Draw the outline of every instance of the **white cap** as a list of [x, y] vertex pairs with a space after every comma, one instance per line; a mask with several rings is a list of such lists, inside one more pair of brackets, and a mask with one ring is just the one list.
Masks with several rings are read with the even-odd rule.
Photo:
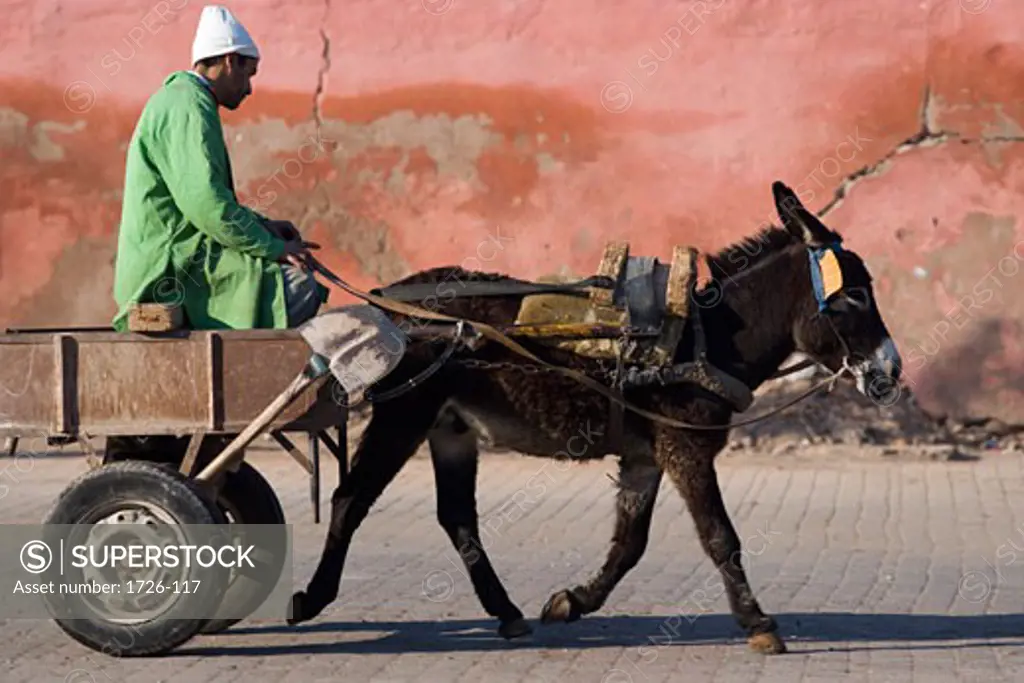
[[192, 48], [192, 65], [204, 59], [234, 53], [258, 59], [260, 54], [251, 36], [226, 7], [216, 5], [210, 5], [203, 8], [198, 24]]

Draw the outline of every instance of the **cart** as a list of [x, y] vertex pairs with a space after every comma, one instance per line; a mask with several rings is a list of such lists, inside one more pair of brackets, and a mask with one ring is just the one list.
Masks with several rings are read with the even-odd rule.
[[[79, 444], [87, 456], [91, 470], [65, 488], [44, 523], [60, 525], [143, 522], [170, 517], [180, 525], [280, 525], [279, 537], [264, 541], [283, 548], [285, 516], [279, 499], [266, 479], [244, 459], [245, 447], [265, 430], [308, 474], [315, 522], [319, 523], [321, 446], [327, 448], [338, 464], [340, 480], [347, 476], [347, 405], [336, 381], [297, 330], [259, 330], [131, 332], [81, 328], [65, 329], [7, 330], [0, 340], [0, 441], [7, 439], [8, 454], [14, 455], [19, 439], [45, 438], [49, 445]], [[123, 656], [155, 654], [175, 648], [197, 634], [222, 632], [245, 616], [236, 612], [234, 617], [217, 619], [185, 618], [133, 624], [99, 624], [80, 619], [56, 619], [68, 634], [91, 648]], [[241, 574], [203, 579], [215, 595], [193, 595], [191, 600], [225, 599], [252, 611], [266, 599], [275, 575], [273, 570], [256, 580]], [[276, 576], [283, 570], [284, 553], [276, 554]], [[301, 448], [294, 435], [308, 435], [308, 449]]]

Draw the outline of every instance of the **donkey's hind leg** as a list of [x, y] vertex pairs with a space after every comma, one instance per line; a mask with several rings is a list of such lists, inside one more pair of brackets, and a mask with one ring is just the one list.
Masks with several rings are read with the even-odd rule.
[[749, 584], [741, 562], [742, 548], [723, 501], [713, 461], [715, 450], [706, 446], [701, 448], [695, 444], [686, 444], [676, 435], [664, 430], [659, 436], [656, 456], [682, 495], [692, 516], [704, 551], [718, 569], [722, 578], [732, 613], [738, 624], [747, 633], [749, 646], [756, 651], [767, 654], [786, 652], [785, 644], [777, 634], [777, 624], [772, 617], [764, 614]]
[[337, 598], [346, 557], [353, 535], [373, 504], [425, 439], [440, 406], [429, 398], [411, 395], [373, 406], [373, 415], [363, 434], [354, 457], [351, 472], [332, 494], [332, 507], [328, 533], [319, 563], [306, 589], [293, 595], [291, 616], [287, 623], [295, 624], [312, 619]]
[[620, 461], [619, 487], [616, 505], [616, 522], [611, 546], [603, 567], [585, 584], [553, 594], [543, 608], [541, 617], [543, 624], [558, 621], [571, 622], [599, 609], [622, 578], [638, 563], [646, 548], [652, 516], [662, 472], [650, 459], [637, 460], [624, 457]]
[[508, 639], [529, 634], [532, 630], [518, 607], [512, 602], [492, 566], [479, 536], [478, 517], [475, 498], [478, 457], [477, 435], [454, 412], [444, 412], [428, 436], [435, 475], [438, 520], [462, 559], [479, 600], [487, 613], [500, 620], [499, 634]]

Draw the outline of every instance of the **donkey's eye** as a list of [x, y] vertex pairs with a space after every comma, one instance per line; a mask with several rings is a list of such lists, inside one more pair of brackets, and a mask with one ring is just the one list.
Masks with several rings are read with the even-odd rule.
[[857, 287], [844, 290], [844, 298], [853, 306], [860, 309], [867, 309], [870, 305], [870, 297], [868, 293], [865, 289]]

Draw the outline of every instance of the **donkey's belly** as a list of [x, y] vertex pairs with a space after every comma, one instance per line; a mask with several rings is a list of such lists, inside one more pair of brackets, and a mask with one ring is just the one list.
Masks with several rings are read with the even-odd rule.
[[536, 419], [484, 404], [463, 402], [452, 400], [445, 405], [445, 409], [453, 411], [477, 433], [481, 447], [496, 451], [512, 451], [529, 455], [570, 458], [580, 460], [599, 458], [607, 454], [606, 441], [607, 432], [605, 422], [589, 420], [582, 424], [570, 424], [556, 430]]

